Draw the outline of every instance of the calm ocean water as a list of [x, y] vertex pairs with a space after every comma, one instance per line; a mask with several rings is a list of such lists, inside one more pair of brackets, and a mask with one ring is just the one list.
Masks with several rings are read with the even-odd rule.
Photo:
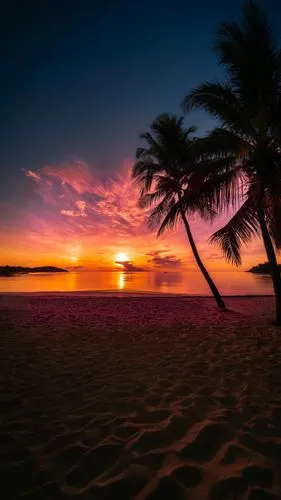
[[[114, 272], [82, 271], [78, 272], [35, 274], [20, 275], [13, 277], [0, 277], [0, 292], [51, 292], [64, 291], [68, 292], [83, 291], [110, 291], [176, 293], [192, 295], [210, 295], [209, 289], [200, 273], [196, 271], [184, 272], [176, 271], [158, 272], [137, 272], [131, 273], [119, 271]], [[256, 275], [241, 271], [234, 272], [213, 272], [212, 275], [222, 294], [229, 295], [263, 295], [271, 295], [273, 291], [270, 276]]]

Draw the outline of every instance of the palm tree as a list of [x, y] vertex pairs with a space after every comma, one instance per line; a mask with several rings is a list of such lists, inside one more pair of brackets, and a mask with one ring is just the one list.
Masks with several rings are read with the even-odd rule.
[[[202, 217], [211, 219], [214, 214], [205, 201], [201, 202], [199, 186], [204, 180], [202, 174], [203, 168], [196, 164], [198, 156], [196, 141], [191, 139], [190, 135], [195, 132], [194, 126], [184, 130], [182, 117], [178, 118], [174, 115], [162, 114], [152, 122], [151, 131], [140, 135], [141, 139], [146, 140], [146, 147], [138, 149], [136, 153], [136, 162], [133, 168], [132, 176], [140, 187], [140, 206], [144, 208], [153, 206], [147, 222], [152, 229], [158, 228], [158, 236], [162, 234], [165, 229], [175, 227], [180, 220], [183, 222], [192, 251], [198, 266], [207, 282], [218, 305], [222, 309], [227, 309], [221, 296], [199, 255], [190, 227], [187, 215], [199, 212]], [[203, 166], [207, 168], [207, 164]]]
[[240, 207], [228, 223], [211, 237], [211, 241], [220, 246], [228, 260], [237, 265], [241, 264], [241, 245], [246, 244], [256, 235], [261, 235], [270, 266], [276, 301], [276, 323], [281, 325], [281, 279], [275, 252], [281, 247], [281, 51], [275, 46], [271, 30], [262, 11], [254, 2], [249, 1], [244, 8], [244, 19], [242, 24], [232, 23], [224, 23], [220, 25], [217, 42], [214, 48], [219, 55], [219, 62], [225, 66], [227, 74], [227, 82], [219, 83], [206, 82], [191, 91], [184, 100], [183, 106], [186, 111], [195, 108], [202, 108], [219, 120], [219, 125], [202, 142], [201, 147], [210, 158], [223, 160], [236, 159], [233, 163], [226, 162], [224, 170], [230, 186], [221, 193], [221, 168], [216, 183], [216, 171], [212, 175], [212, 180], [205, 194], [206, 198], [219, 209], [227, 209], [234, 198], [240, 197]]

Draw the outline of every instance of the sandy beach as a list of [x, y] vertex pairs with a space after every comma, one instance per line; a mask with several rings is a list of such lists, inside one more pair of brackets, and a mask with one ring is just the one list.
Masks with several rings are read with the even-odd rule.
[[226, 298], [229, 312], [219, 312], [211, 298], [107, 295], [94, 296], [65, 294], [43, 295], [0, 295], [0, 362], [1, 366], [0, 391], [0, 477], [1, 499], [12, 500], [21, 498], [54, 500], [71, 498], [105, 500], [150, 499], [229, 500], [233, 499], [266, 500], [281, 499], [281, 331], [271, 323], [274, 316], [274, 302], [272, 297]]

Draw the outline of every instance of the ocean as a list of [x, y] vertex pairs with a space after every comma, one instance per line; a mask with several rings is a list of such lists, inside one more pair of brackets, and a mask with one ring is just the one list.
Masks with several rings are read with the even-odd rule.
[[[102, 271], [72, 271], [65, 273], [24, 274], [11, 277], [0, 277], [0, 293], [15, 292], [61, 292], [110, 291], [162, 293], [197, 295], [211, 295], [209, 288], [201, 274], [197, 271], [159, 271], [146, 272]], [[270, 277], [241, 271], [225, 272], [212, 272], [211, 274], [222, 295], [269, 295], [274, 294]]]

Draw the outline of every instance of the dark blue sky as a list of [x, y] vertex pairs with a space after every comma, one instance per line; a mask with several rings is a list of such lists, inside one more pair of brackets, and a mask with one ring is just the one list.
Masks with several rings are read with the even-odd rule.
[[[132, 158], [138, 142], [138, 134], [148, 129], [152, 119], [162, 111], [180, 112], [180, 102], [190, 88], [206, 79], [215, 79], [224, 76], [211, 49], [214, 33], [220, 21], [239, 18], [242, 0], [177, 0], [171, 1], [146, 0], [139, 2], [132, 0], [55, 0], [11, 0], [1, 14], [1, 61], [0, 176], [0, 196], [10, 198], [18, 195], [22, 178], [21, 169], [36, 169], [48, 164], [57, 164], [77, 157], [93, 164], [102, 171], [119, 166], [124, 159]], [[260, 2], [264, 6], [277, 35], [281, 32], [281, 0], [264, 0]], [[210, 118], [196, 112], [189, 120], [198, 124], [202, 133], [211, 126]]]

